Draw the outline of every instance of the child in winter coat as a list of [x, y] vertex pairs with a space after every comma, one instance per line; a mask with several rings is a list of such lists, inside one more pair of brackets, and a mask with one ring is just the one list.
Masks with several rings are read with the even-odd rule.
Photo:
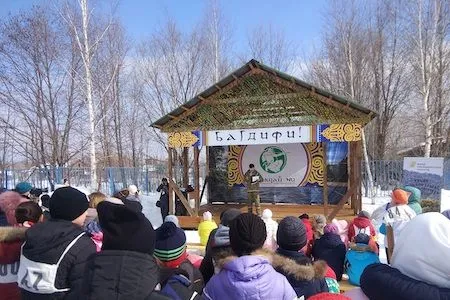
[[[199, 270], [195, 268], [189, 259], [186, 250], [186, 236], [184, 231], [171, 222], [165, 222], [156, 231], [156, 238], [154, 254], [155, 258], [157, 258], [158, 264], [163, 268], [161, 272], [161, 277], [163, 284], [161, 292], [166, 295], [173, 296], [170, 287], [174, 284], [189, 288], [194, 294], [201, 294], [204, 285], [203, 278]], [[177, 276], [173, 277], [174, 274], [187, 274], [185, 280]], [[167, 286], [166, 288], [166, 283], [171, 283]]]
[[307, 214], [303, 214], [299, 216], [299, 218], [303, 223], [305, 226], [307, 233], [307, 245], [305, 250], [305, 254], [308, 256], [312, 255], [311, 254], [313, 244], [314, 240], [314, 235], [311, 220], [310, 222], [309, 215]]
[[332, 224], [336, 225], [336, 226], [338, 229], [338, 233], [345, 245], [348, 246], [349, 243], [348, 234], [349, 225], [347, 221], [345, 220], [341, 220], [333, 219], [332, 222]]
[[401, 232], [408, 222], [416, 216], [416, 213], [407, 205], [408, 203], [409, 194], [405, 191], [401, 189], [394, 189], [392, 193], [392, 198], [389, 209], [386, 212], [383, 218], [383, 223], [380, 228], [380, 233], [385, 235], [386, 254], [387, 254], [388, 263], [390, 262], [389, 249], [393, 245], [389, 245], [386, 235], [387, 235], [387, 225], [391, 226], [393, 230], [394, 244], [398, 237], [400, 236]]
[[0, 194], [0, 208], [5, 214], [8, 225], [7, 227], [0, 227], [0, 299], [17, 300], [21, 300], [20, 291], [17, 284], [21, 245], [25, 239], [25, 233], [27, 228], [19, 228], [15, 216], [15, 211], [17, 207], [22, 201], [21, 195], [15, 192], [7, 191]]
[[301, 220], [295, 217], [286, 217], [280, 221], [277, 234], [279, 246], [276, 253], [283, 258], [273, 261], [276, 262], [275, 269], [286, 277], [294, 289], [299, 298], [303, 297], [306, 299], [315, 294], [329, 291], [324, 277], [327, 267], [326, 263], [322, 261], [318, 261], [313, 264], [311, 260], [303, 252], [307, 244], [307, 233], [306, 228]]
[[340, 238], [336, 225], [332, 224], [327, 224], [324, 229], [324, 235], [320, 239], [316, 240], [313, 246], [312, 251], [312, 255], [314, 258], [314, 260], [322, 260], [326, 261], [328, 265], [332, 268], [336, 275], [338, 281], [342, 280], [342, 276], [344, 267], [344, 263], [346, 252], [346, 247]]
[[36, 203], [32, 201], [27, 201], [19, 204], [15, 211], [15, 216], [18, 226], [29, 228], [38, 223], [43, 221], [43, 212], [40, 206]]
[[97, 251], [98, 252], [101, 250], [103, 238], [103, 233], [100, 226], [98, 222], [98, 218], [97, 207], [99, 204], [107, 199], [106, 195], [100, 192], [95, 192], [88, 195], [89, 201], [89, 207], [87, 213], [87, 215], [84, 226], [86, 231], [90, 236], [93, 242], [95, 243]]
[[212, 218], [212, 216], [211, 212], [207, 211], [203, 213], [203, 221], [199, 223], [198, 229], [198, 233], [200, 237], [200, 243], [204, 246], [206, 246], [211, 231], [217, 228], [217, 224], [215, 222]]
[[237, 299], [245, 300], [250, 299], [255, 300], [272, 299], [289, 300], [296, 299], [296, 294], [286, 277], [276, 271], [272, 266], [269, 258], [256, 250], [261, 249], [266, 239], [266, 227], [262, 219], [255, 215], [250, 213], [244, 213], [235, 218], [231, 223], [229, 232], [231, 248], [238, 257], [229, 257], [218, 263], [220, 270], [219, 274], [212, 277], [206, 286], [203, 292], [203, 297], [208, 300]]
[[62, 187], [55, 190], [50, 199], [50, 210], [51, 218], [48, 222], [39, 223], [28, 229], [26, 233], [26, 239], [22, 249], [18, 274], [18, 284], [22, 291], [22, 300], [28, 300], [45, 298], [48, 299], [58, 298], [73, 299], [80, 298], [81, 289], [87, 258], [96, 252], [95, 245], [82, 229], [87, 214], [88, 204], [87, 196], [80, 191], [71, 187]]
[[278, 246], [277, 243], [277, 235], [278, 223], [272, 219], [272, 211], [269, 209], [264, 209], [262, 214], [262, 218], [266, 226], [267, 236], [266, 240], [264, 244], [264, 248], [274, 251], [275, 251]]
[[348, 238], [349, 242], [354, 242], [354, 237], [360, 233], [362, 233], [366, 234], [376, 241], [376, 231], [370, 219], [370, 215], [369, 213], [365, 211], [361, 211], [356, 218], [354, 218], [352, 222], [349, 224], [348, 233]]
[[372, 264], [365, 269], [361, 277], [361, 288], [370, 300], [390, 299], [403, 300], [444, 299], [450, 299], [450, 220], [441, 214], [433, 212], [418, 215], [410, 221], [396, 241], [391, 266], [384, 264]]
[[99, 222], [103, 230], [104, 236], [103, 248], [101, 252], [91, 256], [88, 261], [85, 269], [81, 299], [90, 300], [131, 299], [164, 299], [155, 289], [160, 280], [159, 268], [153, 256], [155, 244], [155, 234], [152, 224], [142, 213], [130, 209], [123, 204], [103, 201], [98, 207]]
[[351, 244], [349, 249], [346, 255], [345, 262], [345, 266], [346, 272], [349, 277], [349, 281], [352, 285], [359, 286], [360, 284], [360, 277], [364, 270], [368, 265], [380, 262], [378, 256], [373, 249], [369, 245], [371, 237], [364, 233], [359, 233], [354, 239], [354, 243]]

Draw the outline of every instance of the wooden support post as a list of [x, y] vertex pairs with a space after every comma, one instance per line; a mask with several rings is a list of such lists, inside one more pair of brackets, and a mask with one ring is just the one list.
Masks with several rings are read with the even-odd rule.
[[183, 187], [186, 188], [188, 187], [189, 183], [189, 148], [185, 147], [184, 146], [182, 154], [183, 176]]
[[194, 170], [195, 190], [195, 207], [194, 212], [195, 210], [195, 215], [198, 216], [198, 213], [200, 205], [200, 185], [199, 178], [200, 180], [199, 163], [199, 148], [194, 146]]
[[323, 197], [324, 211], [324, 215], [327, 216], [328, 216], [328, 183], [327, 164], [327, 148], [326, 143], [322, 142], [323, 158], [324, 169], [323, 176]]
[[173, 199], [174, 201], [173, 192], [173, 188], [171, 182], [173, 182], [173, 160], [172, 153], [173, 149], [169, 147], [168, 152], [168, 179], [169, 183], [168, 187], [169, 199], [169, 214], [174, 214], [174, 206]]
[[177, 187], [175, 183], [171, 178], [169, 181], [169, 188], [172, 184], [173, 189], [175, 193], [183, 204], [190, 215], [190, 216], [194, 216], [195, 215], [194, 211], [190, 206], [188, 200], [183, 194], [180, 190], [178, 186]]
[[327, 216], [328, 221], [330, 221], [335, 218], [338, 213], [343, 207], [350, 197], [353, 195], [354, 191], [352, 188], [348, 189], [346, 194], [344, 195], [336, 206], [330, 214], [330, 215]]

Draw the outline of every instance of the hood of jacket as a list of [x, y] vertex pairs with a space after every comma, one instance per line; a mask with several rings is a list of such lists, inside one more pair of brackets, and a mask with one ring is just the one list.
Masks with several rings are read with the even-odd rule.
[[368, 245], [367, 244], [355, 243], [351, 243], [349, 247], [352, 250], [358, 252], [372, 252], [372, 248]]
[[421, 191], [417, 188], [410, 186], [405, 186], [405, 187], [401, 189], [403, 190], [410, 193], [410, 195], [408, 199], [408, 204], [416, 203], [420, 203], [421, 201]]
[[227, 269], [237, 273], [238, 274], [246, 274], [239, 277], [244, 280], [245, 278], [256, 274], [265, 269], [260, 267], [254, 268], [261, 263], [266, 263], [285, 274], [291, 275], [298, 280], [311, 280], [324, 278], [326, 272], [327, 266], [326, 262], [320, 260], [312, 264], [300, 265], [294, 259], [274, 253], [268, 250], [261, 249], [254, 252], [249, 256], [245, 256], [245, 259], [239, 259], [235, 256], [231, 256], [218, 261], [219, 267]]
[[392, 267], [396, 268], [404, 274], [417, 280], [443, 288], [450, 288], [450, 260], [446, 258], [450, 252], [450, 220], [440, 213], [434, 212], [422, 214], [414, 218], [405, 226], [395, 242], [395, 247], [391, 262]]
[[[65, 249], [70, 242], [83, 232], [82, 228], [69, 221], [51, 219], [45, 222], [37, 224], [30, 228], [26, 232], [26, 242], [23, 248], [24, 255], [30, 260], [46, 262], [47, 263], [56, 263], [60, 256], [61, 249]], [[55, 253], [56, 250], [59, 253]]]
[[159, 269], [154, 258], [150, 255], [131, 251], [111, 250], [105, 250], [90, 257], [87, 263], [85, 275], [83, 282], [83, 290], [84, 299], [94, 299], [98, 300], [117, 299], [117, 300], [146, 299], [152, 292], [159, 281]]
[[342, 244], [344, 244], [343, 243], [339, 235], [332, 233], [325, 233], [320, 239], [320, 243], [323, 247], [328, 248], [336, 248]]
[[[363, 217], [356, 217], [353, 222], [353, 225], [357, 227], [358, 228], [363, 229], [369, 227], [370, 227], [371, 223], [370, 219]], [[368, 233], [369, 235], [371, 234], [369, 233]]]

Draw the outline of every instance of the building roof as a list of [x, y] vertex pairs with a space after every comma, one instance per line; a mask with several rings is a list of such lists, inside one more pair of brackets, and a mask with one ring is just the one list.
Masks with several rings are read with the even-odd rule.
[[209, 130], [289, 126], [355, 123], [365, 125], [377, 115], [371, 110], [337, 95], [333, 94], [294, 77], [274, 69], [255, 60], [250, 60], [249, 62], [190, 100], [154, 122], [151, 126], [160, 129], [164, 132], [176, 132], [198, 130]]

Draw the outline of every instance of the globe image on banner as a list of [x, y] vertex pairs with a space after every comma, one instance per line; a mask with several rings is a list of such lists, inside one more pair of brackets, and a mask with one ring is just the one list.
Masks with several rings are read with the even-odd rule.
[[239, 161], [239, 165], [242, 176], [247, 171], [250, 164], [254, 164], [256, 169], [264, 179], [261, 183], [261, 187], [298, 187], [304, 182], [307, 176], [309, 168], [309, 157], [306, 149], [303, 144], [267, 144], [265, 145], [249, 145], [243, 148]]
[[275, 146], [271, 146], [264, 149], [260, 156], [260, 165], [263, 170], [269, 173], [273, 173], [274, 174], [278, 173], [282, 171], [286, 165], [287, 161], [287, 155], [283, 150]]

